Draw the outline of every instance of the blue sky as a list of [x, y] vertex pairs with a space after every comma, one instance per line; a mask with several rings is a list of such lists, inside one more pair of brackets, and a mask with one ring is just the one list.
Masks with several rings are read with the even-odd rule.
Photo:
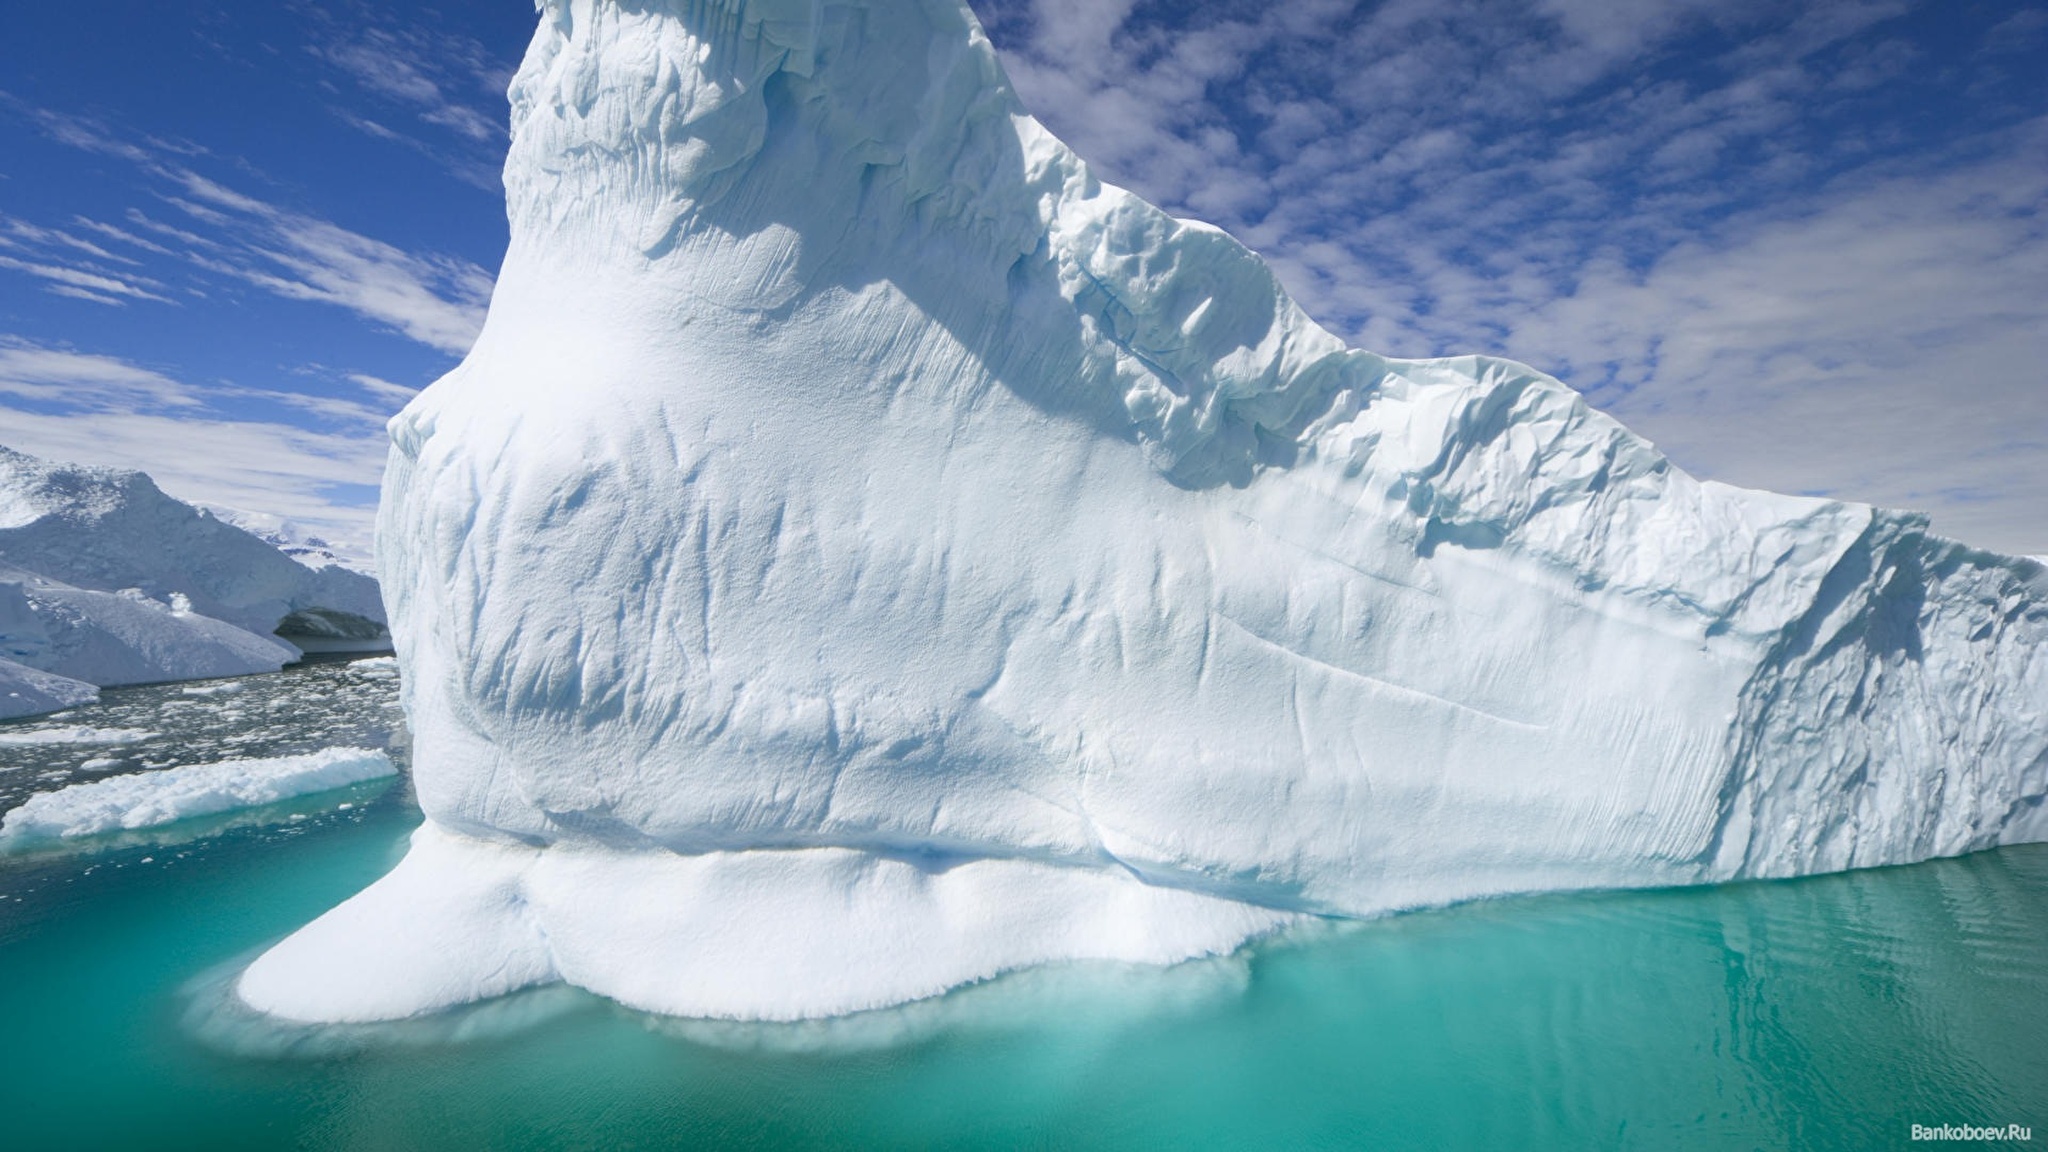
[[[1987, 547], [2048, 553], [2048, 37], [2048, 7], [2003, 3], [1506, 0], [1160, 4], [1113, 0], [975, 0], [1028, 106], [1109, 178], [1176, 212], [1223, 225], [1265, 255], [1311, 314], [1354, 342], [1394, 355], [1500, 352], [1556, 373], [1708, 478], [1931, 510], [1940, 529]], [[388, 413], [455, 362], [480, 321], [506, 234], [495, 174], [505, 146], [503, 90], [533, 25], [522, 0], [411, 5], [82, 0], [14, 12], [0, 50], [0, 443], [55, 457], [143, 467], [184, 498], [288, 516], [332, 537], [366, 543]]]

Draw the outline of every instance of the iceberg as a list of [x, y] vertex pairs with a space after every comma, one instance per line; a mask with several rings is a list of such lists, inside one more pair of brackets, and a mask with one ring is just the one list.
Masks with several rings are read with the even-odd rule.
[[64, 684], [98, 687], [275, 672], [307, 650], [388, 649], [380, 591], [373, 578], [337, 565], [308, 566], [243, 530], [166, 495], [142, 472], [61, 465], [0, 447], [0, 659], [39, 674], [34, 681], [0, 667], [0, 719], [51, 711], [93, 698]]
[[385, 752], [358, 748], [332, 748], [297, 756], [229, 761], [115, 776], [35, 795], [7, 813], [0, 825], [0, 851], [21, 851], [84, 837], [156, 827], [183, 820], [267, 804], [393, 775], [397, 771]]
[[469, 357], [395, 416], [377, 536], [426, 821], [397, 870], [258, 958], [237, 986], [251, 1008], [301, 1021], [392, 1019], [558, 979], [657, 1013], [790, 1020], [889, 1005], [1028, 965], [1088, 958], [1162, 963], [1222, 951], [1305, 916], [1356, 917], [1528, 890], [1702, 883], [1888, 864], [2048, 836], [2048, 570], [1931, 535], [1924, 516], [1699, 482], [1550, 376], [1499, 358], [1398, 360], [1347, 347], [1298, 309], [1258, 258], [1219, 229], [1173, 218], [1106, 183], [1022, 110], [976, 20], [959, 0], [549, 0], [511, 90], [513, 137], [504, 175], [512, 237], [485, 328]]
[[249, 532], [163, 493], [147, 475], [138, 471], [59, 464], [0, 447], [0, 561], [76, 587], [104, 591], [133, 588], [154, 601], [182, 597], [190, 611], [260, 634], [269, 634], [285, 616], [300, 609], [325, 608], [383, 621], [384, 613], [376, 580], [341, 566], [308, 567]]
[[103, 687], [272, 672], [300, 658], [300, 652], [278, 636], [260, 634], [196, 612], [180, 597], [168, 603], [150, 598], [134, 587], [111, 592], [80, 588], [0, 562], [0, 654], [49, 673]]
[[[0, 658], [0, 720], [10, 719], [58, 711], [98, 701], [98, 688], [93, 684], [43, 671], [5, 658]], [[0, 590], [0, 599], [4, 599], [5, 592]]]

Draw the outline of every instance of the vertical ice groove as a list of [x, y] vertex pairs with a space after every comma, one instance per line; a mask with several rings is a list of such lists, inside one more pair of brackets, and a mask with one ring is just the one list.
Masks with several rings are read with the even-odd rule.
[[[1256, 256], [1213, 227], [1174, 219], [1101, 180], [1021, 109], [970, 12], [957, 0], [551, 0], [512, 90], [515, 132], [505, 174], [513, 237], [484, 332], [468, 359], [396, 418], [379, 531], [428, 826], [404, 866], [259, 962], [243, 992], [259, 1008], [308, 1019], [429, 1009], [526, 979], [562, 978], [659, 1012], [780, 1018], [869, 1008], [1051, 959], [1173, 960], [1223, 949], [1303, 913], [1361, 916], [1511, 891], [1712, 881], [1891, 863], [2048, 835], [2048, 570], [1932, 537], [1916, 516], [1698, 482], [1549, 376], [1496, 357], [1397, 360], [1346, 347], [1299, 310]], [[427, 960], [396, 945], [424, 910], [465, 927]], [[315, 954], [353, 957], [297, 984], [285, 977]]]

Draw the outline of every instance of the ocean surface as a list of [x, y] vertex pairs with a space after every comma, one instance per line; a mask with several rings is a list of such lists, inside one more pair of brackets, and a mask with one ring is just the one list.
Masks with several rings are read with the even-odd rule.
[[[1162, 970], [1083, 965], [1019, 974], [915, 1006], [813, 1025], [749, 1026], [656, 1019], [559, 987], [412, 1024], [340, 1029], [284, 1029], [235, 1011], [226, 984], [252, 954], [368, 883], [398, 859], [419, 816], [402, 778], [205, 822], [0, 863], [0, 1148], [307, 1148], [1561, 1148], [1914, 1148], [1913, 1125], [2030, 1125], [2033, 1141], [1959, 1145], [2048, 1148], [2048, 846], [2026, 846], [1903, 868], [1721, 888], [1512, 898], [1297, 933], [1223, 959]], [[394, 679], [378, 665], [307, 665], [211, 694], [194, 685], [107, 691], [102, 705], [0, 727], [0, 808], [64, 783], [125, 771], [347, 744], [405, 750]], [[6, 742], [74, 728], [126, 732], [127, 744]]]

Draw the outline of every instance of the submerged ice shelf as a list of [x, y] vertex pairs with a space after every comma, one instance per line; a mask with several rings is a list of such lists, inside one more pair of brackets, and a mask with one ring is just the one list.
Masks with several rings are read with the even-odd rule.
[[1921, 516], [1699, 483], [1550, 377], [1500, 359], [1394, 360], [1349, 348], [1307, 319], [1242, 245], [1104, 184], [1022, 110], [965, 4], [820, 0], [550, 0], [512, 90], [511, 243], [484, 331], [468, 358], [396, 417], [378, 536], [427, 823], [397, 871], [260, 958], [239, 985], [250, 1005], [294, 1020], [386, 1019], [559, 978], [660, 1012], [789, 1019], [892, 1002], [1023, 965], [1077, 956], [1166, 961], [1223, 949], [1301, 913], [1347, 916], [1541, 888], [1692, 883], [1886, 864], [2048, 836], [2048, 571], [1931, 536]]

